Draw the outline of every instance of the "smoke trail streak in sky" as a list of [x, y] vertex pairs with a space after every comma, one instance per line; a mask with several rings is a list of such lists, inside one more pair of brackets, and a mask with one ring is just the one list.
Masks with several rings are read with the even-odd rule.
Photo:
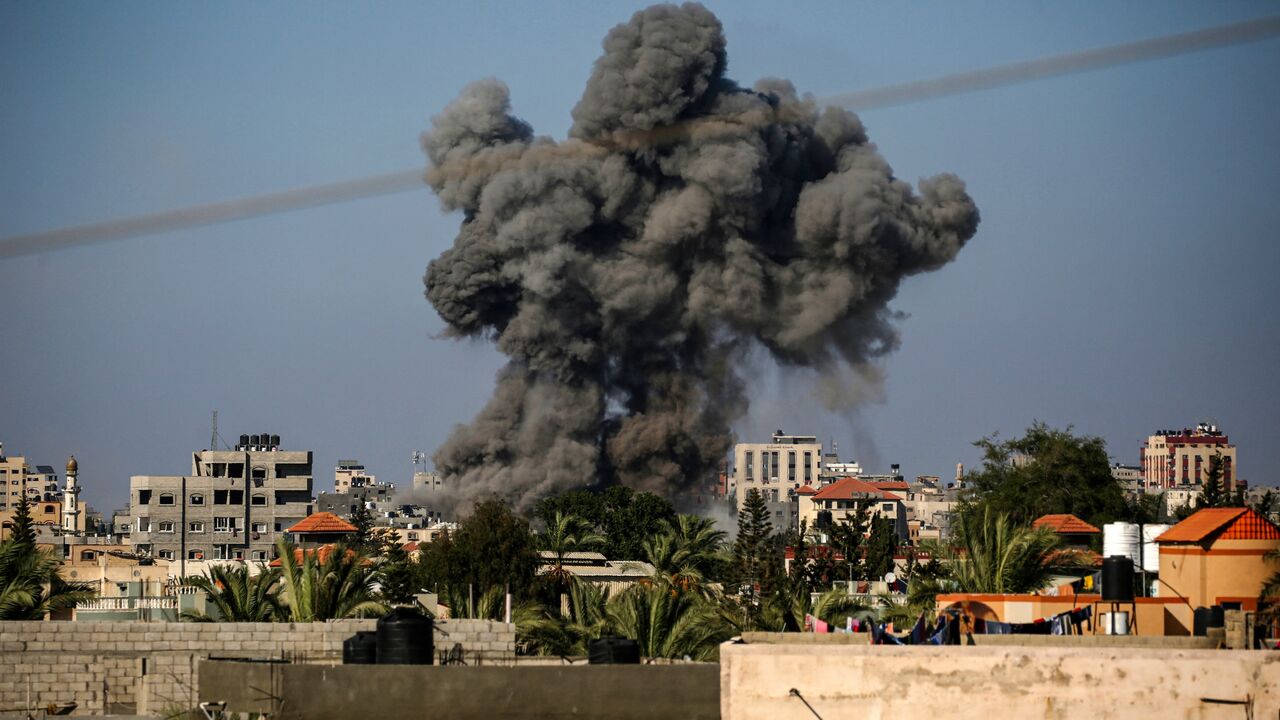
[[848, 403], [879, 376], [872, 363], [898, 345], [889, 304], [903, 278], [949, 263], [978, 228], [978, 211], [959, 179], [946, 173], [920, 182], [918, 190], [895, 178], [854, 113], [799, 96], [787, 80], [767, 79], [746, 90], [723, 76], [727, 61], [721, 23], [699, 4], [653, 6], [608, 33], [564, 143], [534, 135], [529, 125], [511, 114], [506, 86], [494, 80], [475, 82], [440, 114], [422, 140], [431, 164], [426, 177], [447, 211], [462, 211], [464, 219], [454, 245], [428, 266], [425, 293], [455, 336], [490, 337], [511, 360], [498, 376], [494, 396], [470, 425], [459, 426], [433, 458], [460, 501], [496, 492], [525, 510], [543, 495], [586, 484], [615, 482], [674, 496], [710, 477], [732, 443], [729, 427], [749, 406], [741, 370], [747, 350], [761, 346], [782, 365], [814, 369], [833, 404]]
[[[858, 110], [888, 107], [1048, 78], [1280, 37], [1280, 17], [1270, 17], [1168, 36], [1042, 58], [929, 79], [819, 98], [819, 105], [836, 105]], [[410, 170], [343, 182], [301, 188], [165, 212], [0, 238], [0, 259], [34, 254], [90, 244], [254, 217], [420, 188], [421, 172]]]

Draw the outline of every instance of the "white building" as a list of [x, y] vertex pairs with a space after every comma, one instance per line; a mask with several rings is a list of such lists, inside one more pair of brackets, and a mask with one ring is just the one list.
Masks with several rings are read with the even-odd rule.
[[743, 507], [749, 490], [758, 490], [769, 504], [775, 526], [784, 527], [792, 523], [791, 510], [795, 490], [802, 486], [817, 484], [822, 473], [822, 446], [814, 435], [789, 435], [777, 430], [768, 443], [742, 443], [735, 445], [731, 488], [736, 497], [739, 510]]

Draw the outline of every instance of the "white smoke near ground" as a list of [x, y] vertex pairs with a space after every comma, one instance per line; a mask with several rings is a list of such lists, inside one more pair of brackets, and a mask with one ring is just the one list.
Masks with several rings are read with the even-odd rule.
[[899, 344], [890, 303], [903, 278], [948, 264], [975, 233], [980, 216], [961, 179], [946, 173], [911, 185], [896, 178], [853, 112], [832, 106], [823, 110], [784, 80], [764, 79], [747, 90], [725, 77], [726, 43], [719, 20], [699, 4], [651, 6], [608, 33], [565, 142], [535, 136], [529, 125], [512, 115], [506, 86], [492, 79], [473, 83], [437, 117], [421, 141], [431, 164], [425, 177], [446, 210], [462, 210], [464, 219], [454, 244], [426, 269], [426, 295], [454, 335], [489, 338], [509, 357], [491, 400], [470, 424], [459, 426], [433, 457], [455, 502], [497, 493], [525, 511], [542, 496], [574, 488], [618, 483], [675, 497], [709, 483], [733, 441], [729, 426], [749, 409], [742, 374], [748, 352], [762, 347], [777, 364], [815, 373], [834, 406], [877, 396], [881, 369], [872, 364]]

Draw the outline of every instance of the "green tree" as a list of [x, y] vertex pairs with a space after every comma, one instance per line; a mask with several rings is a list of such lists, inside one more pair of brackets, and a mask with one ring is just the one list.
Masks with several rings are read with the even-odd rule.
[[557, 510], [547, 524], [546, 530], [537, 536], [538, 549], [551, 554], [550, 562], [551, 568], [547, 574], [554, 584], [564, 586], [572, 579], [572, 572], [566, 568], [564, 561], [570, 553], [594, 550], [604, 545], [606, 541], [602, 535], [594, 531], [588, 520], [572, 515], [566, 515]]
[[890, 518], [878, 516], [872, 519], [869, 537], [867, 541], [864, 561], [865, 575], [871, 579], [880, 579], [894, 569], [894, 558], [897, 548], [897, 537], [894, 521]]
[[545, 526], [551, 526], [556, 514], [581, 518], [606, 539], [600, 549], [608, 558], [618, 560], [637, 560], [642, 558], [644, 539], [660, 531], [662, 522], [674, 520], [676, 513], [670, 502], [652, 493], [635, 491], [625, 486], [612, 486], [602, 491], [579, 490], [545, 498], [537, 504], [536, 513]]
[[38, 548], [24, 540], [21, 535], [0, 542], [0, 620], [41, 620], [52, 611], [74, 608], [79, 603], [92, 599], [95, 594], [86, 584], [63, 581], [59, 573], [61, 562], [52, 551]]
[[36, 535], [33, 521], [30, 514], [30, 508], [31, 504], [29, 498], [24, 494], [16, 506], [12, 521], [13, 525], [10, 535], [10, 540], [16, 543], [21, 547], [34, 553], [36, 546]]
[[943, 561], [948, 565], [952, 583], [961, 593], [1012, 594], [1033, 592], [1046, 586], [1061, 565], [1057, 560], [1063, 556], [1058, 553], [1060, 537], [1048, 528], [1035, 529], [1017, 523], [1007, 515], [996, 514], [989, 508], [984, 508], [981, 513], [962, 517], [954, 532], [954, 545], [943, 550]]
[[771, 539], [773, 534], [773, 527], [769, 511], [763, 496], [757, 489], [750, 489], [747, 494], [742, 507], [738, 514], [738, 532], [733, 551], [735, 567], [735, 577], [750, 601], [765, 593], [767, 583], [769, 556], [773, 551]]
[[232, 566], [216, 565], [208, 568], [203, 576], [193, 576], [185, 579], [182, 584], [203, 590], [216, 611], [215, 615], [190, 610], [182, 612], [182, 619], [198, 622], [269, 622], [283, 618], [285, 613], [278, 600], [280, 569], [262, 567], [256, 575], [252, 575], [247, 565]]
[[350, 541], [350, 547], [364, 553], [374, 552], [375, 547], [374, 528], [374, 520], [364, 501], [359, 501], [355, 510], [351, 513], [350, 522], [357, 529]]
[[979, 515], [985, 507], [997, 515], [1007, 515], [1016, 524], [1027, 523], [1044, 514], [1070, 513], [1098, 526], [1126, 516], [1127, 510], [1122, 487], [1111, 474], [1105, 442], [1099, 437], [1074, 435], [1069, 427], [1065, 430], [1054, 429], [1037, 421], [1020, 437], [999, 443], [993, 435], [974, 443], [984, 451], [983, 466], [965, 477], [971, 488], [967, 495], [968, 509], [977, 508]]
[[354, 549], [341, 545], [334, 546], [322, 560], [319, 551], [298, 552], [293, 546], [281, 540], [276, 544], [281, 564], [281, 589], [279, 600], [291, 622], [311, 622], [337, 619], [379, 616], [387, 611], [387, 606], [376, 599], [374, 587], [375, 571], [367, 558]]
[[1272, 513], [1276, 512], [1276, 496], [1272, 490], [1268, 489], [1251, 508], [1269, 520]]
[[[1228, 507], [1236, 505], [1223, 482], [1224, 472], [1223, 458], [1220, 451], [1209, 458], [1207, 473], [1200, 493], [1197, 498], [1197, 509]], [[1239, 499], [1243, 501], [1242, 494]]]
[[[389, 605], [397, 605], [412, 604], [415, 600], [415, 595], [421, 588], [417, 566], [401, 544], [393, 544], [388, 549], [378, 567], [378, 579], [383, 602]], [[434, 613], [434, 608], [429, 609]]]
[[636, 640], [644, 657], [657, 658], [688, 658], [700, 661], [710, 661], [717, 659], [719, 644], [732, 636], [732, 627], [725, 623], [714, 605], [694, 593], [677, 591], [661, 585], [646, 585], [636, 584], [609, 601], [607, 611], [611, 627], [617, 634]]
[[680, 514], [674, 522], [664, 522], [662, 531], [646, 539], [644, 543], [645, 558], [655, 567], [655, 574], [666, 582], [682, 590], [701, 592], [707, 589], [709, 579], [718, 568], [726, 533], [716, 529], [713, 520], [693, 515]]
[[851, 581], [865, 577], [865, 572], [860, 567], [867, 534], [870, 527], [870, 515], [866, 503], [858, 503], [853, 513], [847, 514], [843, 520], [834, 523], [829, 527], [830, 546], [843, 557], [844, 570], [837, 579]]
[[471, 515], [462, 520], [457, 531], [442, 536], [426, 546], [422, 558], [427, 578], [441, 594], [460, 590], [466, 596], [484, 592], [493, 587], [508, 588], [515, 598], [522, 600], [532, 597], [535, 575], [540, 562], [536, 540], [526, 521], [515, 515], [505, 503], [495, 497], [477, 503]]

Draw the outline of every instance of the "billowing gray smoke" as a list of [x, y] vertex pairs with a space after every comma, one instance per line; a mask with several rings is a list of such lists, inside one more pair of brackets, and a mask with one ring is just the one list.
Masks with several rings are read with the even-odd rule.
[[434, 458], [459, 500], [497, 493], [525, 509], [545, 494], [591, 484], [620, 483], [673, 496], [709, 478], [733, 442], [729, 424], [748, 409], [739, 370], [746, 350], [759, 345], [782, 365], [810, 368], [825, 378], [859, 374], [898, 343], [888, 304], [904, 276], [941, 267], [974, 235], [980, 217], [961, 180], [947, 173], [920, 182], [918, 193], [894, 176], [853, 113], [800, 98], [787, 80], [763, 80], [748, 91], [726, 78], [725, 38], [716, 16], [698, 4], [652, 6], [610, 31], [574, 117], [570, 140], [535, 137], [529, 125], [511, 114], [506, 86], [494, 80], [473, 83], [437, 117], [422, 143], [431, 163], [426, 177], [447, 210], [462, 210], [465, 217], [454, 245], [428, 266], [426, 295], [455, 335], [491, 337], [511, 360], [499, 374], [493, 398], [470, 425], [459, 426]]

